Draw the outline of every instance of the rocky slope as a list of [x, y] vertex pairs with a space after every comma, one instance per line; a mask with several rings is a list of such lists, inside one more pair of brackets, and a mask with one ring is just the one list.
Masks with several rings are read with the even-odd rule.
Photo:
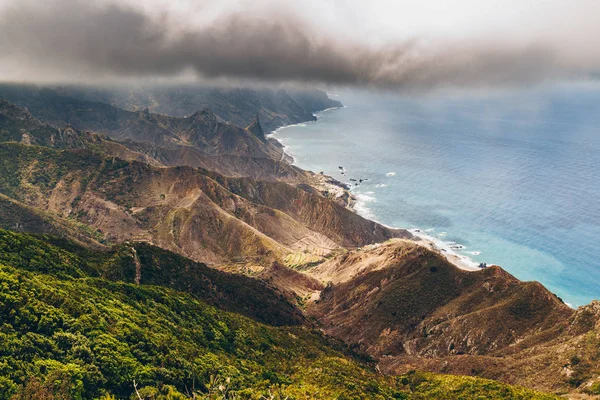
[[0, 353], [2, 360], [0, 382], [0, 399], [47, 400], [138, 398], [148, 399], [283, 398], [305, 398], [322, 399], [341, 398], [406, 399], [445, 398], [552, 399], [556, 397], [487, 380], [410, 372], [398, 377], [383, 376], [338, 342], [327, 339], [306, 325], [296, 325], [301, 319], [290, 303], [286, 309], [280, 296], [262, 283], [251, 279], [222, 273], [147, 245], [124, 244], [106, 252], [94, 252], [57, 239], [0, 231], [0, 318], [2, 322]]
[[600, 354], [597, 304], [573, 310], [537, 282], [521, 282], [497, 266], [474, 272], [462, 270], [449, 263], [445, 258], [412, 241], [393, 240], [382, 245], [371, 246], [334, 257], [308, 271], [308, 275], [328, 284], [308, 307], [308, 314], [315, 318], [325, 332], [367, 352], [378, 359], [383, 370], [394, 373], [405, 372], [413, 368], [450, 373], [476, 375], [566, 394], [576, 388], [585, 392], [597, 382], [597, 358]]
[[[320, 258], [343, 246], [360, 246], [392, 237], [406, 235], [406, 231], [389, 229], [365, 219], [324, 197], [284, 183], [266, 182], [229, 178], [211, 172], [184, 167], [154, 167], [147, 164], [103, 157], [88, 150], [72, 150], [58, 151], [50, 148], [11, 143], [0, 144], [0, 192], [23, 204], [50, 212], [62, 218], [70, 218], [87, 225], [100, 232], [104, 240], [117, 243], [127, 240], [144, 240], [200, 261], [216, 264], [235, 263], [267, 265], [274, 261], [284, 261], [288, 255], [297, 253], [310, 254]], [[292, 213], [292, 208], [301, 211], [301, 215]]]

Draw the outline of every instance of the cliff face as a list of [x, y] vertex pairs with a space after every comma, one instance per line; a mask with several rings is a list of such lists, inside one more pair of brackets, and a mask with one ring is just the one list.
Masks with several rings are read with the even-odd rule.
[[[226, 121], [241, 127], [249, 126], [258, 114], [265, 130], [269, 132], [281, 126], [314, 120], [313, 113], [328, 108], [341, 106], [340, 102], [328, 98], [325, 92], [314, 90], [282, 89], [220, 88], [189, 85], [184, 86], [148, 87], [133, 87], [104, 89], [85, 87], [62, 87], [53, 89], [10, 85], [0, 85], [0, 97], [23, 106], [27, 106], [32, 113], [40, 118], [50, 98], [63, 108], [70, 108], [78, 103], [113, 105], [110, 113], [116, 117], [122, 112], [117, 110], [142, 111], [147, 109], [151, 112], [182, 118], [188, 117], [205, 108], [211, 108], [220, 121]], [[55, 120], [58, 126], [64, 125]]]
[[331, 108], [342, 107], [342, 103], [336, 100], [330, 99], [326, 92], [318, 90], [311, 90], [291, 89], [287, 91], [291, 97], [303, 108], [311, 112], [316, 112]]
[[[246, 176], [256, 179], [279, 180], [290, 182], [304, 182], [312, 175], [286, 163], [282, 148], [260, 136], [260, 122], [251, 127], [254, 132], [218, 121], [212, 110], [202, 110], [187, 118], [176, 118], [145, 112], [126, 112], [103, 104], [62, 97], [54, 92], [44, 92], [38, 97], [26, 98], [22, 101], [35, 110], [39, 118], [33, 116], [26, 110], [0, 99], [1, 141], [15, 141], [59, 148], [85, 148], [124, 159], [141, 161], [149, 164], [170, 166], [181, 165], [210, 169], [229, 176]], [[63, 130], [50, 125], [62, 126], [69, 123]], [[87, 132], [94, 131], [107, 136]]]

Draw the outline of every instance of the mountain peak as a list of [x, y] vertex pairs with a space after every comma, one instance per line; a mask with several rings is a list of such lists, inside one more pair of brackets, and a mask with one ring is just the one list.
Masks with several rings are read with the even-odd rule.
[[217, 117], [214, 113], [211, 108], [205, 107], [191, 115], [189, 118], [194, 120], [213, 121], [213, 119], [216, 123]]
[[260, 121], [259, 114], [257, 114], [253, 121], [251, 123], [246, 129], [248, 131], [258, 138], [262, 141], [266, 141], [266, 137], [265, 136], [264, 131], [260, 123]]

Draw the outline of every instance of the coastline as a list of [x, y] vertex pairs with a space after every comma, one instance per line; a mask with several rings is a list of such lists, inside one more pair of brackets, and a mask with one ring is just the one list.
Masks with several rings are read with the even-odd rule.
[[[364, 218], [372, 221], [392, 229], [403, 229], [409, 232], [413, 235], [413, 241], [418, 244], [441, 255], [458, 268], [467, 271], [480, 271], [479, 264], [467, 256], [457, 253], [451, 248], [452, 244], [425, 233], [421, 229], [415, 228], [410, 229], [399, 227], [393, 227], [376, 220], [369, 212], [367, 207], [352, 193], [352, 188], [328, 175], [306, 170], [317, 177], [318, 183], [317, 190], [333, 194], [334, 199], [339, 199], [345, 206]], [[308, 124], [318, 122], [320, 114], [342, 108], [346, 108], [346, 105], [341, 107], [332, 107], [314, 113], [316, 120], [281, 126], [266, 135], [268, 139], [277, 141], [281, 146], [285, 154], [291, 160], [289, 163], [300, 168], [295, 162], [294, 153], [290, 149], [281, 139], [275, 136], [283, 130], [293, 127], [304, 127]]]

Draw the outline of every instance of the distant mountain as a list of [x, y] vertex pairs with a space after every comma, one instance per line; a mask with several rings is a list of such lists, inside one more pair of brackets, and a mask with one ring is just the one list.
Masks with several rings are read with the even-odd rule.
[[133, 112], [119, 109], [107, 104], [64, 96], [52, 89], [43, 89], [30, 94], [20, 92], [16, 99], [8, 99], [25, 108], [37, 119], [56, 127], [72, 126], [80, 131], [90, 131], [123, 140], [128, 139], [140, 142], [146, 142], [165, 147], [186, 146], [194, 147], [205, 153], [213, 155], [240, 155], [278, 160], [282, 158], [282, 150], [278, 147], [260, 140], [243, 129], [236, 126], [218, 121], [214, 113], [209, 109], [199, 110], [187, 118], [177, 118], [164, 115], [150, 113], [147, 109], [143, 111]]
[[0, 142], [13, 142], [50, 147], [57, 149], [88, 149], [103, 155], [118, 157], [128, 160], [135, 160], [154, 165], [162, 165], [161, 163], [145, 154], [129, 149], [126, 144], [118, 142], [106, 136], [80, 131], [68, 124], [62, 129], [56, 128], [35, 118], [26, 110], [4, 100], [0, 100]]
[[[5, 118], [2, 123], [4, 134], [2, 140], [28, 140], [26, 136], [37, 137], [32, 143], [61, 148], [91, 148], [91, 141], [103, 140], [103, 147], [110, 147], [109, 154], [127, 159], [137, 159], [149, 163], [164, 165], [185, 165], [213, 170], [229, 176], [248, 176], [252, 178], [296, 182], [303, 182], [311, 178], [311, 174], [294, 167], [287, 163], [282, 147], [257, 135], [257, 130], [263, 131], [259, 121], [255, 119], [250, 127], [254, 132], [218, 121], [212, 111], [207, 109], [198, 112], [188, 118], [177, 118], [151, 113], [147, 111], [135, 112], [124, 111], [102, 103], [86, 101], [60, 95], [55, 91], [47, 89], [36, 90], [28, 89], [23, 92], [15, 90], [12, 96], [26, 110], [0, 99], [0, 118]], [[66, 143], [68, 137], [75, 141], [74, 137], [87, 143]], [[114, 140], [87, 133], [89, 131], [110, 137]], [[28, 132], [23, 139], [22, 131]], [[72, 135], [77, 130], [79, 135]]]
[[326, 93], [318, 90], [282, 89], [218, 88], [188, 85], [186, 86], [177, 86], [134, 88], [119, 90], [112, 89], [103, 91], [89, 88], [61, 88], [64, 92], [83, 98], [105, 102], [129, 110], [141, 110], [147, 108], [153, 112], [178, 117], [186, 117], [204, 108], [211, 108], [220, 120], [244, 127], [250, 124], [257, 114], [260, 118], [265, 130], [269, 132], [281, 126], [315, 120], [313, 113], [329, 108], [343, 106], [340, 102], [329, 98]]
[[[45, 107], [49, 97], [57, 96], [56, 105], [60, 108], [72, 107], [72, 101], [107, 104], [120, 109], [132, 111], [143, 111], [147, 109], [151, 112], [181, 118], [190, 116], [206, 108], [211, 109], [219, 120], [243, 127], [249, 126], [258, 114], [267, 133], [281, 126], [315, 120], [313, 113], [327, 108], [343, 106], [339, 101], [329, 99], [326, 93], [318, 90], [282, 89], [216, 88], [193, 85], [175, 86], [102, 88], [77, 86], [68, 86], [52, 88], [42, 88], [34, 86], [14, 85], [0, 85], [0, 97], [28, 108], [31, 113], [55, 125], [63, 126], [67, 116], [75, 120], [73, 113], [63, 115], [62, 123], [46, 118], [42, 116], [41, 108]], [[73, 121], [69, 122], [81, 129], [97, 130], [98, 128], [111, 129], [108, 125], [82, 127]], [[104, 113], [118, 118], [121, 112], [104, 108]]]

